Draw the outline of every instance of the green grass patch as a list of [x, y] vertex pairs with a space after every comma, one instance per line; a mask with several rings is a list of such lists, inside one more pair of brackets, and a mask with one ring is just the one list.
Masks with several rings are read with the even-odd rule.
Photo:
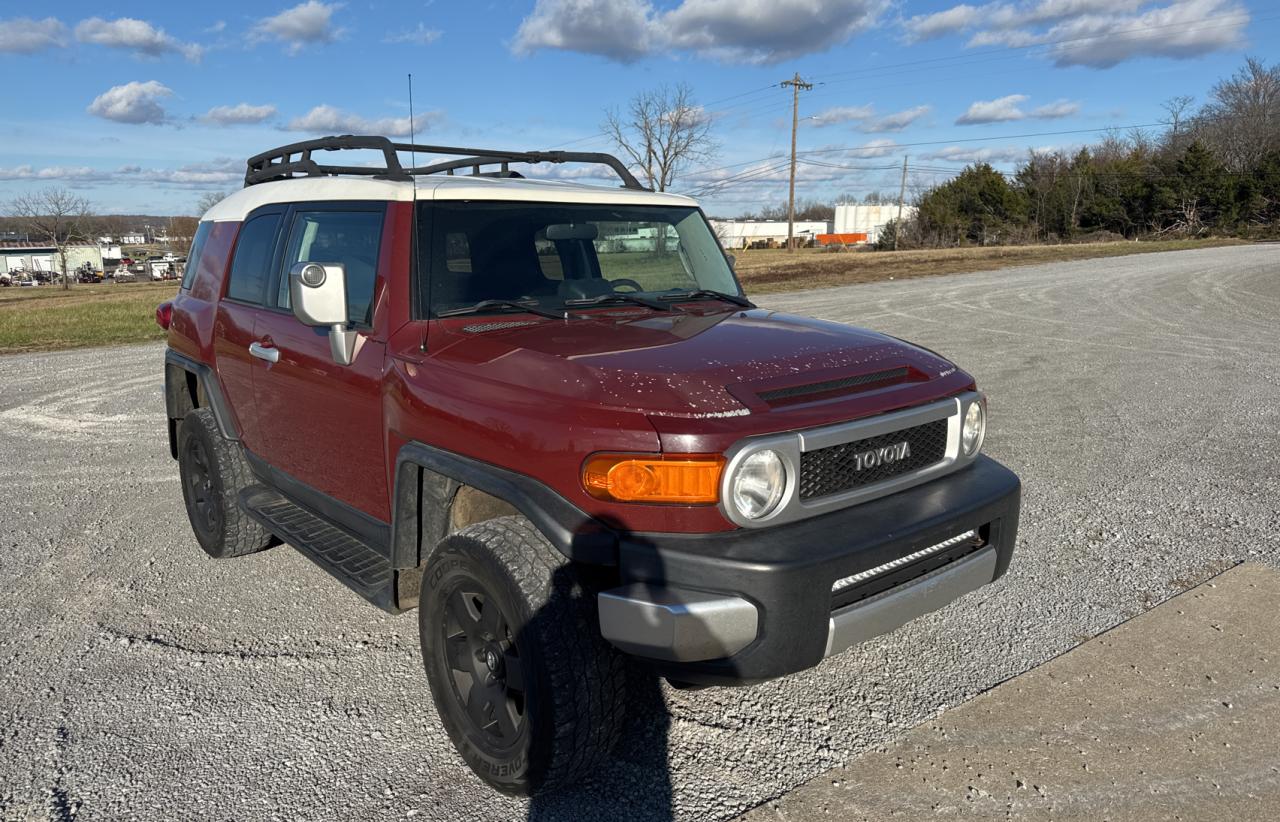
[[166, 333], [155, 323], [154, 312], [158, 304], [173, 297], [177, 290], [176, 282], [159, 283], [94, 285], [75, 285], [66, 290], [53, 286], [30, 288], [13, 287], [0, 289], [0, 353], [11, 353], [131, 343], [162, 339]]

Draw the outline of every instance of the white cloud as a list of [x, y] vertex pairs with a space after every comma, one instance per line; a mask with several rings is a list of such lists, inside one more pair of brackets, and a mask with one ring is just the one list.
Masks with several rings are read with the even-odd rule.
[[1029, 99], [1027, 95], [1014, 94], [988, 101], [977, 101], [971, 104], [965, 113], [955, 121], [957, 125], [972, 125], [1016, 121], [1027, 119], [1051, 120], [1069, 117], [1079, 113], [1081, 106], [1079, 102], [1066, 99], [1060, 99], [1052, 103], [1040, 106], [1028, 112], [1022, 109], [1020, 105]]
[[1056, 66], [1080, 65], [1096, 68], [1108, 68], [1126, 60], [1144, 56], [1186, 59], [1213, 52], [1242, 47], [1250, 16], [1245, 7], [1233, 0], [1182, 0], [1136, 15], [1105, 15], [1085, 16], [1055, 25], [1046, 34], [1046, 40], [1066, 41], [1050, 47], [1049, 52]]
[[14, 167], [0, 167], [0, 181], [35, 181], [39, 182], [56, 181], [95, 181], [109, 179], [109, 173], [89, 167], [81, 166], [74, 167], [64, 166], [57, 166], [41, 168], [35, 168], [29, 165], [21, 165]]
[[832, 107], [806, 119], [818, 127], [824, 127], [846, 123], [856, 123], [857, 130], [866, 133], [881, 133], [902, 131], [931, 111], [931, 106], [922, 105], [877, 117], [871, 105], [850, 107]]
[[159, 100], [173, 95], [172, 90], [157, 81], [152, 80], [144, 82], [133, 81], [123, 85], [113, 87], [96, 98], [87, 109], [88, 113], [110, 120], [123, 123], [140, 124], [146, 123], [159, 124], [168, 120], [167, 115]]
[[650, 0], [538, 0], [532, 13], [521, 22], [511, 46], [517, 54], [527, 54], [542, 49], [555, 49], [599, 55], [626, 63], [660, 51], [688, 51], [727, 62], [772, 63], [826, 50], [873, 26], [890, 4], [890, 0], [686, 0], [669, 9], [661, 9]]
[[1031, 112], [1030, 116], [1037, 119], [1058, 119], [1076, 115], [1081, 109], [1081, 104], [1076, 101], [1061, 99], [1052, 103], [1038, 107]]
[[983, 18], [983, 10], [965, 3], [937, 13], [914, 16], [904, 21], [903, 25], [907, 32], [908, 39], [913, 42], [931, 39], [951, 34], [971, 28]]
[[308, 0], [261, 21], [257, 30], [250, 37], [254, 40], [276, 39], [287, 44], [289, 53], [295, 54], [308, 45], [333, 43], [343, 32], [332, 24], [332, 15], [344, 4], [340, 3], [325, 3], [318, 0]]
[[226, 158], [218, 158], [213, 161], [189, 164], [172, 169], [147, 169], [136, 166], [122, 167], [115, 172], [114, 179], [126, 182], [145, 182], [159, 184], [174, 188], [189, 189], [216, 189], [241, 183], [244, 176], [244, 168], [243, 161]]
[[[306, 114], [291, 120], [283, 127], [287, 130], [323, 134], [370, 134], [394, 137], [406, 137], [411, 133], [409, 116], [401, 117], [370, 119], [342, 110], [330, 105], [318, 105]], [[420, 134], [442, 117], [440, 111], [415, 115], [413, 132]]]
[[875, 109], [870, 105], [851, 107], [837, 107], [829, 108], [807, 119], [818, 127], [825, 127], [855, 121], [865, 120], [873, 116]]
[[80, 42], [130, 50], [141, 56], [158, 57], [171, 52], [180, 53], [190, 61], [200, 61], [205, 49], [200, 45], [181, 42], [145, 21], [132, 18], [120, 18], [110, 21], [95, 17], [81, 21], [75, 28], [75, 37]]
[[29, 54], [52, 48], [57, 48], [65, 45], [66, 26], [55, 18], [50, 17], [39, 20], [22, 17], [0, 21], [0, 54]]
[[861, 146], [851, 150], [859, 159], [874, 158], [888, 156], [895, 153], [898, 149], [897, 143], [891, 139], [880, 138], [868, 141]]
[[902, 22], [907, 42], [969, 32], [968, 47], [1000, 46], [1021, 47], [1044, 45], [1043, 54], [1059, 66], [1080, 65], [1103, 69], [1137, 57], [1189, 58], [1242, 46], [1251, 15], [1240, 0], [1024, 0], [1020, 2], [997, 0], [978, 6], [962, 4], [934, 14], [914, 16]]
[[429, 45], [437, 41], [443, 33], [439, 30], [428, 27], [423, 23], [418, 23], [416, 27], [406, 30], [399, 30], [391, 32], [384, 38], [384, 42], [391, 43], [403, 43], [419, 45]]
[[859, 126], [859, 130], [868, 133], [899, 132], [905, 129], [930, 112], [932, 107], [926, 105], [921, 105], [865, 121]]
[[890, 4], [884, 0], [740, 0], [684, 0], [675, 9], [661, 14], [659, 24], [673, 48], [691, 50], [729, 62], [774, 63], [826, 50], [871, 27]]
[[648, 0], [538, 0], [532, 13], [522, 21], [516, 33], [512, 47], [517, 54], [528, 54], [541, 49], [552, 49], [600, 55], [623, 62], [634, 61], [654, 49], [652, 41], [654, 8]]
[[242, 103], [232, 106], [219, 106], [212, 108], [198, 119], [211, 124], [220, 125], [238, 125], [259, 123], [270, 118], [276, 114], [277, 110], [274, 105], [253, 105], [246, 103]]
[[1029, 98], [1023, 94], [1014, 94], [988, 101], [976, 101], [970, 105], [966, 112], [956, 120], [956, 125], [971, 125], [1022, 120], [1027, 116], [1018, 106]]
[[6, 168], [0, 167], [0, 182], [21, 182], [136, 185], [140, 183], [158, 184], [165, 187], [183, 189], [218, 189], [243, 181], [243, 167], [240, 161], [223, 158], [211, 162], [191, 164], [171, 169], [148, 169], [134, 165], [123, 166], [116, 169], [101, 169], [84, 166], [56, 166], [37, 168], [27, 165]]
[[922, 160], [937, 160], [960, 163], [984, 162], [989, 163], [1005, 163], [1016, 162], [1027, 158], [1030, 152], [1043, 150], [1017, 146], [991, 147], [949, 146], [920, 156]]

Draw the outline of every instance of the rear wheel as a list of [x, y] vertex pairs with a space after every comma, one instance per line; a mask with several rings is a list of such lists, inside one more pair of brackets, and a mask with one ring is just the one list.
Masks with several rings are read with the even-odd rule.
[[194, 409], [187, 414], [178, 428], [178, 461], [184, 499], [192, 528], [201, 547], [213, 558], [243, 556], [271, 546], [271, 535], [238, 505], [238, 493], [251, 482], [250, 471], [237, 445], [222, 437], [210, 409]]
[[620, 734], [624, 718], [626, 660], [599, 635], [594, 599], [567, 561], [523, 517], [504, 517], [470, 526], [442, 541], [428, 561], [419, 612], [424, 663], [438, 713], [456, 748], [476, 774], [502, 792], [525, 795], [554, 790], [585, 776], [605, 760]]

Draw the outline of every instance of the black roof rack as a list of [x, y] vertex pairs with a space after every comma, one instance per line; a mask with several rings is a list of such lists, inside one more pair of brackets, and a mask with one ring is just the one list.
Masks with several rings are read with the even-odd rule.
[[[475, 176], [521, 177], [518, 173], [510, 170], [509, 164], [563, 163], [570, 162], [606, 165], [617, 174], [626, 189], [647, 190], [617, 157], [604, 153], [561, 151], [508, 151], [398, 143], [381, 136], [342, 135], [325, 137], [278, 147], [248, 158], [244, 187], [264, 182], [302, 177], [349, 175], [410, 182], [413, 177], [441, 173], [452, 175], [456, 169], [470, 168]], [[333, 151], [363, 149], [382, 151], [385, 166], [347, 166], [318, 163], [312, 156], [314, 151]], [[459, 158], [441, 161], [425, 166], [404, 168], [396, 152], [415, 152], [433, 155], [451, 155]], [[500, 170], [481, 172], [482, 167], [497, 165]]]

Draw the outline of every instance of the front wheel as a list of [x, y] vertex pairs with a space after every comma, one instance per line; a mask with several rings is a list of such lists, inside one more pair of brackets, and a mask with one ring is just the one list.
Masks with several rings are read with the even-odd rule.
[[620, 734], [624, 718], [626, 660], [599, 635], [594, 597], [564, 559], [524, 517], [503, 517], [467, 527], [442, 541], [428, 561], [419, 612], [423, 657], [435, 705], [445, 728], [460, 754], [476, 774], [501, 792], [527, 796], [560, 788], [588, 774], [606, 759]]

